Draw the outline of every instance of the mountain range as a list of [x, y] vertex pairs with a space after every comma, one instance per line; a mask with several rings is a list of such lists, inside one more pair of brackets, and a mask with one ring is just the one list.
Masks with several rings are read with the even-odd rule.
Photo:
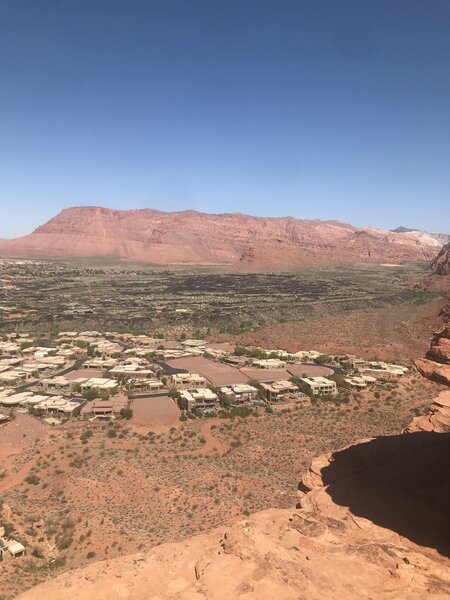
[[275, 270], [299, 267], [358, 263], [362, 262], [383, 263], [414, 261], [428, 261], [434, 257], [442, 243], [431, 234], [413, 230], [388, 231], [367, 227], [362, 228], [337, 221], [303, 220], [290, 217], [257, 217], [238, 213], [210, 214], [189, 210], [178, 212], [165, 212], [153, 209], [119, 210], [90, 206], [66, 209], [28, 235], [13, 239], [0, 241], [0, 256], [23, 258], [103, 257], [161, 265], [221, 265], [244, 270]]
[[450, 242], [450, 235], [442, 233], [431, 233], [426, 231], [415, 229], [408, 228], [403, 226], [400, 226], [395, 229], [391, 230], [392, 232], [405, 234], [406, 236], [410, 236], [418, 238], [428, 242], [426, 243], [436, 244], [436, 246], [441, 246], [449, 242]]

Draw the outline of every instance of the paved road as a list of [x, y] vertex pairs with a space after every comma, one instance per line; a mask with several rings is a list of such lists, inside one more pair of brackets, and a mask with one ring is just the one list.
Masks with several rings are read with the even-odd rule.
[[161, 361], [155, 361], [155, 364], [159, 365], [163, 371], [165, 375], [173, 375], [181, 373], [188, 373], [189, 371], [185, 369], [172, 367], [165, 362]]

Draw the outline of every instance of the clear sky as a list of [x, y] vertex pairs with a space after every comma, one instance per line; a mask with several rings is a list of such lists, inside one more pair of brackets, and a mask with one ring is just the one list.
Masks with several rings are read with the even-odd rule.
[[242, 212], [261, 215], [332, 219], [387, 228], [403, 225], [450, 233], [450, 0], [0, 0], [0, 238], [25, 234], [67, 206], [89, 204], [118, 208], [196, 209], [208, 212]]

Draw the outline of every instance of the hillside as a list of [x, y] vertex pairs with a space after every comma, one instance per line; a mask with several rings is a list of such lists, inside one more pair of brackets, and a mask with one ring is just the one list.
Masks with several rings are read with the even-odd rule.
[[408, 228], [403, 226], [390, 230], [396, 233], [400, 233], [410, 237], [415, 237], [422, 240], [431, 245], [435, 245], [437, 248], [442, 246], [450, 241], [450, 235], [441, 233], [431, 233], [426, 231], [415, 229]]
[[430, 260], [436, 254], [436, 242], [431, 238], [359, 227], [333, 221], [299, 220], [291, 217], [273, 218], [247, 216], [239, 213], [215, 215], [190, 211], [168, 213], [150, 209], [120, 211], [97, 207], [74, 207], [65, 210], [27, 236], [0, 242], [0, 257], [105, 257], [163, 265], [175, 264], [194, 265], [225, 265], [246, 270], [268, 270], [307, 266], [364, 262], [383, 263]]
[[94, 563], [46, 582], [20, 596], [21, 600], [33, 600], [44, 597], [48, 600], [63, 600], [75, 597], [80, 600], [163, 600], [227, 599], [282, 600], [321, 600], [325, 598], [348, 600], [373, 599], [418, 600], [425, 597], [445, 600], [450, 592], [449, 563], [449, 541], [446, 520], [450, 496], [447, 474], [450, 466], [450, 433], [419, 432], [412, 434], [382, 437], [362, 442], [316, 460], [299, 487], [300, 504], [298, 509], [266, 510], [228, 527], [223, 527], [180, 543], [162, 545], [145, 554]]

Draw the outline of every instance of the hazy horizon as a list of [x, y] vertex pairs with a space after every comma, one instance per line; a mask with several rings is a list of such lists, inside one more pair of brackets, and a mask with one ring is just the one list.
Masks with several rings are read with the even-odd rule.
[[155, 1], [78, 0], [73, 3], [40, 0], [0, 1], [0, 239], [25, 235], [69, 206], [98, 205], [116, 209], [152, 208], [168, 211], [192, 209], [210, 213], [239, 212], [259, 216], [290, 216], [303, 219], [340, 220], [354, 225], [391, 229], [401, 226], [446, 234], [450, 220], [450, 77], [450, 3], [443, 0], [320, 1], [312, 3], [299, 0]]

